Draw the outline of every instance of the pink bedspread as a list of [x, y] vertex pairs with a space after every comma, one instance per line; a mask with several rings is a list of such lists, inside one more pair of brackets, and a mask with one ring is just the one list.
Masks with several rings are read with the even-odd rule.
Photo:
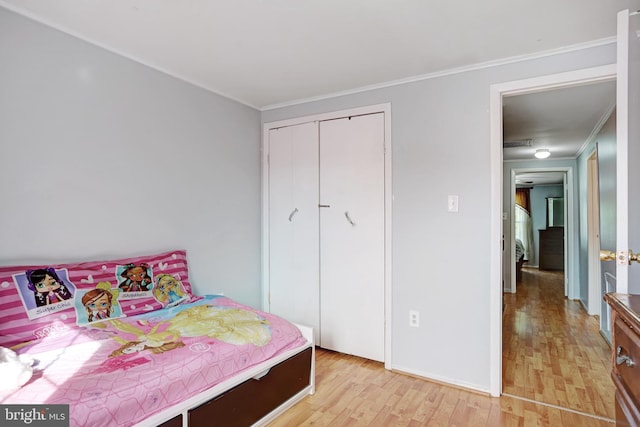
[[109, 320], [86, 327], [75, 328], [61, 336], [50, 336], [18, 350], [20, 354], [27, 353], [39, 361], [37, 372], [29, 383], [16, 391], [0, 393], [0, 403], [49, 404], [62, 403], [70, 405], [71, 426], [129, 426], [184, 400], [246, 369], [285, 351], [302, 345], [306, 342], [296, 327], [282, 318], [251, 309], [221, 296], [206, 296], [194, 302], [135, 316]]

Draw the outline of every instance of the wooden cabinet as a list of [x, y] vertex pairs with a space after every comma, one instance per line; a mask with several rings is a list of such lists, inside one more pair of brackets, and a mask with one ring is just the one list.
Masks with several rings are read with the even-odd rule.
[[640, 426], [640, 420], [640, 295], [632, 295], [612, 293], [605, 295], [605, 299], [611, 307], [612, 311], [611, 321], [612, 325], [612, 369], [611, 376], [615, 386], [616, 426]]
[[544, 270], [564, 270], [564, 227], [550, 227], [539, 231], [539, 269]]

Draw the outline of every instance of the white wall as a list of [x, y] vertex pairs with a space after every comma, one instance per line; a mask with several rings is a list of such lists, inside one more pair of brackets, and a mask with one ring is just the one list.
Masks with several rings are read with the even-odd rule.
[[6, 265], [25, 262], [67, 261], [127, 256], [184, 247], [188, 251], [193, 285], [198, 292], [224, 292], [240, 301], [258, 307], [260, 303], [260, 112], [210, 93], [0, 8], [0, 193], [3, 201], [0, 216], [0, 263]]
[[[267, 122], [367, 105], [391, 102], [393, 150], [393, 318], [392, 355], [394, 368], [483, 390], [489, 390], [490, 336], [490, 263], [489, 230], [491, 209], [490, 189], [489, 87], [493, 84], [615, 62], [615, 47], [607, 46], [467, 72], [267, 111], [262, 113], [262, 121]], [[458, 214], [447, 213], [447, 195], [460, 195], [460, 210]], [[412, 309], [420, 311], [420, 328], [410, 328], [408, 312]]]

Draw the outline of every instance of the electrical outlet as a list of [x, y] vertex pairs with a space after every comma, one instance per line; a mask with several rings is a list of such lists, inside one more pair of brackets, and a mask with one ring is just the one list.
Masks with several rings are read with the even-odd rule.
[[415, 310], [410, 310], [409, 313], [409, 325], [412, 327], [419, 327], [419, 312]]

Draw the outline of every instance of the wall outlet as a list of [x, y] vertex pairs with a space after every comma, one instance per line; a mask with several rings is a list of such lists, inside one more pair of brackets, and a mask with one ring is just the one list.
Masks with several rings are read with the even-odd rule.
[[410, 310], [409, 313], [409, 325], [412, 327], [419, 327], [419, 312], [415, 310]]

